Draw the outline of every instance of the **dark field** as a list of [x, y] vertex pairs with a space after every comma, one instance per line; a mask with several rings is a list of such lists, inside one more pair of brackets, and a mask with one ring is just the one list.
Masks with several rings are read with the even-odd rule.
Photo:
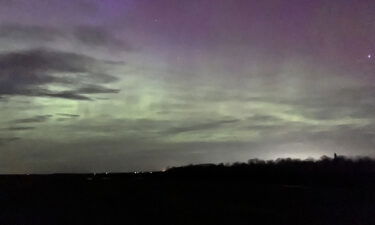
[[279, 165], [272, 169], [253, 172], [257, 168], [241, 165], [230, 167], [208, 166], [173, 169], [164, 173], [75, 175], [13, 176], [0, 176], [0, 225], [55, 224], [83, 225], [98, 224], [235, 224], [280, 224], [291, 225], [295, 224], [358, 225], [375, 225], [375, 190], [371, 173], [364, 175], [363, 170], [351, 175], [338, 170], [317, 174], [314, 170], [305, 174], [291, 172]]

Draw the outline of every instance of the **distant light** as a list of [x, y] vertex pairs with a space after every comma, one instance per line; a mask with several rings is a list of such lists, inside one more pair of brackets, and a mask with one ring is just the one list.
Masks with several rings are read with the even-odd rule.
[[369, 53], [367, 57], [370, 59], [372, 58], [372, 55], [370, 54]]

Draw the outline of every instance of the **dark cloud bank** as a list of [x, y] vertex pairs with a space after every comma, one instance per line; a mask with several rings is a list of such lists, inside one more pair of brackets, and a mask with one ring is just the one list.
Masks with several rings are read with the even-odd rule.
[[[116, 80], [116, 77], [105, 73], [102, 68], [107, 63], [97, 59], [81, 54], [60, 51], [52, 49], [39, 48], [29, 50], [10, 52], [0, 54], [0, 67], [2, 68], [0, 72], [0, 96], [34, 96], [82, 100], [93, 100], [89, 95], [96, 94], [118, 93], [120, 89], [108, 88], [104, 84]], [[49, 89], [46, 85], [58, 85], [63, 87], [67, 90], [61, 91], [54, 91]]]

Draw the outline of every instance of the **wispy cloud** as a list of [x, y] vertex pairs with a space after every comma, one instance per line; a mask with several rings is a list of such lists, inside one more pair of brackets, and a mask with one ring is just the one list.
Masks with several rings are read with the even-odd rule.
[[74, 114], [60, 113], [59, 113], [56, 115], [70, 118], [75, 118], [80, 117], [80, 115]]
[[231, 120], [223, 120], [215, 121], [203, 122], [191, 125], [175, 127], [169, 129], [164, 132], [166, 134], [177, 134], [187, 132], [198, 132], [204, 130], [208, 130], [212, 129], [217, 128], [226, 124], [232, 124], [240, 121], [237, 119], [233, 119]]
[[72, 33], [72, 37], [77, 40], [83, 44], [93, 47], [107, 47], [113, 49], [121, 50], [130, 51], [133, 49], [129, 44], [124, 41], [117, 38], [109, 31], [103, 28], [104, 27], [94, 26], [78, 26], [73, 29]]
[[106, 48], [112, 51], [131, 51], [134, 49], [130, 44], [123, 40], [116, 37], [113, 32], [100, 26], [92, 26], [84, 25], [69, 27], [57, 27], [28, 24], [8, 23], [0, 24], [0, 40], [13, 42], [15, 41], [37, 43], [50, 43], [58, 41], [65, 40], [85, 46], [89, 48]]
[[27, 118], [19, 119], [11, 121], [11, 123], [17, 124], [26, 123], [39, 123], [44, 122], [46, 121], [52, 117], [52, 115], [40, 115], [36, 116]]
[[25, 126], [14, 126], [16, 127], [11, 127], [5, 128], [2, 130], [14, 131], [18, 131], [31, 130], [35, 129], [35, 127]]

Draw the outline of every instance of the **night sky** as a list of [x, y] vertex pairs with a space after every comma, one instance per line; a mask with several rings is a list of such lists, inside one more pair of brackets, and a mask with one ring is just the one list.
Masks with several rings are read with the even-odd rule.
[[0, 173], [111, 172], [145, 170], [158, 170], [168, 167], [188, 164], [245, 161], [251, 158], [274, 159], [279, 157], [306, 158], [336, 153], [351, 156], [375, 156], [375, 0], [369, 0], [104, 0], [0, 0]]

